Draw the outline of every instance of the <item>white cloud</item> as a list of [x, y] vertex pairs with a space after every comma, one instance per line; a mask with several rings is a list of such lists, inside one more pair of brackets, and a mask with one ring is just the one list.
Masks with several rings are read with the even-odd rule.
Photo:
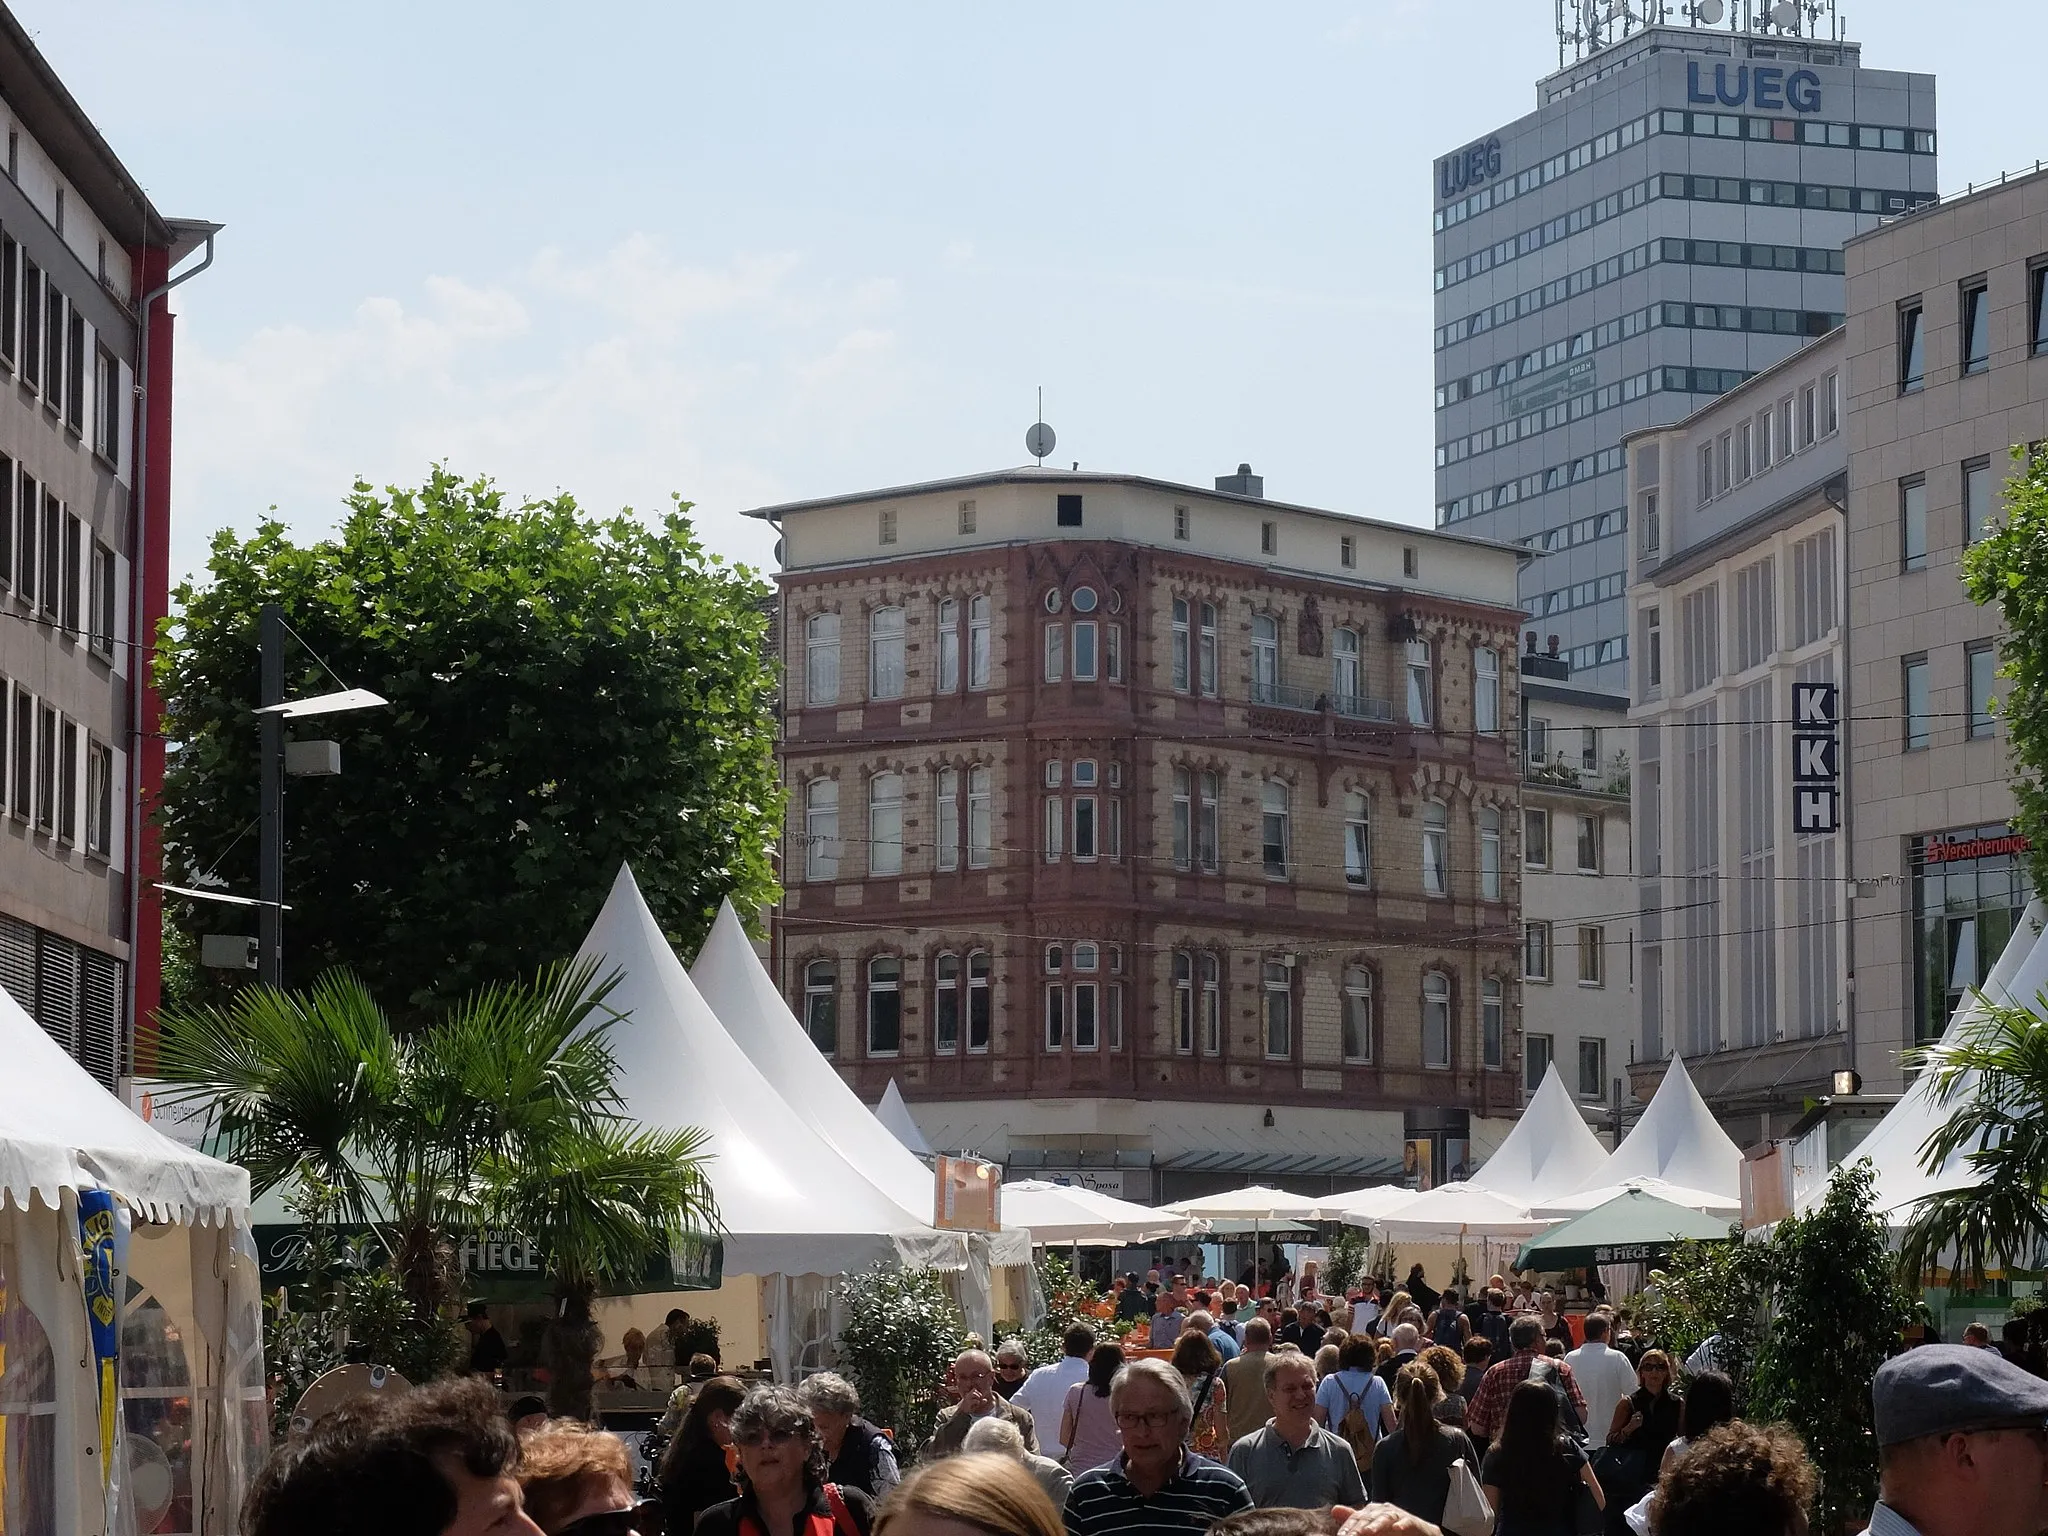
[[[674, 492], [717, 508], [753, 505], [786, 495], [779, 469], [797, 445], [898, 407], [905, 384], [890, 319], [900, 296], [891, 280], [818, 277], [792, 252], [742, 256], [716, 267], [676, 262], [656, 240], [637, 235], [586, 261], [544, 248], [506, 276], [430, 276], [414, 296], [364, 296], [346, 320], [328, 329], [275, 325], [221, 346], [193, 314], [183, 321], [178, 365], [173, 570], [196, 571], [211, 531], [225, 523], [246, 530], [270, 505], [303, 537], [331, 528], [352, 478], [415, 484], [436, 459], [463, 473], [488, 473], [515, 496], [569, 490], [590, 510], [660, 513]], [[699, 518], [706, 542], [722, 553], [760, 563], [773, 537], [762, 526], [723, 514]]]

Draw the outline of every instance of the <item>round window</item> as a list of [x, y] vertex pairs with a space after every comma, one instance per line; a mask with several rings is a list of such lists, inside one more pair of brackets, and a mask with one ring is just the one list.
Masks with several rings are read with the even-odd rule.
[[1073, 611], [1083, 614], [1094, 612], [1097, 606], [1097, 594], [1091, 587], [1083, 586], [1074, 591], [1071, 599]]
[[1122, 611], [1123, 603], [1120, 592], [1113, 590], [1107, 596], [1106, 605], [1107, 611], [1112, 614], [1117, 614]]
[[1048, 591], [1045, 595], [1044, 603], [1046, 611], [1050, 613], [1057, 613], [1061, 611], [1063, 605], [1061, 593], [1056, 589]]

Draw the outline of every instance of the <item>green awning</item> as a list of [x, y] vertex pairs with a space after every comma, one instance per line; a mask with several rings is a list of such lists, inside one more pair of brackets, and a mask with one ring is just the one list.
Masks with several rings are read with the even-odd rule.
[[1559, 1271], [1596, 1265], [1664, 1261], [1678, 1239], [1729, 1240], [1730, 1223], [1632, 1189], [1585, 1213], [1563, 1222], [1525, 1243], [1515, 1262], [1515, 1270]]

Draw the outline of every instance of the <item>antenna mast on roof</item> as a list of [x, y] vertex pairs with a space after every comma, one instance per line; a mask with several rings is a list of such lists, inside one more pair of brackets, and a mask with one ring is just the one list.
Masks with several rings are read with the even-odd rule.
[[1043, 460], [1053, 451], [1057, 441], [1055, 431], [1043, 421], [1043, 391], [1041, 385], [1038, 389], [1038, 409], [1036, 422], [1027, 432], [1025, 440], [1027, 450], [1042, 468]]

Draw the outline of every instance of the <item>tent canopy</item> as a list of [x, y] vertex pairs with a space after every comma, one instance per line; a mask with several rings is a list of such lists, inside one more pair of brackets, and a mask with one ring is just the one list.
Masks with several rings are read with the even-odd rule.
[[4, 989], [0, 989], [0, 1193], [26, 1211], [33, 1195], [52, 1210], [61, 1209], [62, 1191], [106, 1190], [153, 1221], [189, 1225], [247, 1221], [251, 1184], [247, 1171], [184, 1146], [152, 1128], [73, 1060]]
[[599, 975], [621, 974], [605, 1005], [623, 1016], [608, 1035], [626, 1116], [644, 1126], [667, 1129], [701, 1128], [708, 1133], [709, 1170], [724, 1230], [726, 1274], [828, 1275], [858, 1270], [878, 1262], [953, 1269], [966, 1265], [966, 1246], [958, 1234], [938, 1232], [871, 1182], [775, 1090], [714, 1015], [658, 927], [628, 868], [624, 865], [579, 954], [600, 959]]
[[[1870, 1159], [1875, 1171], [1875, 1206], [1894, 1228], [1906, 1226], [1917, 1203], [1934, 1193], [1974, 1187], [1979, 1179], [1966, 1160], [1974, 1147], [1961, 1147], [1936, 1172], [1928, 1173], [1921, 1166], [1921, 1148], [1947, 1115], [1947, 1107], [1936, 1100], [1932, 1075], [1922, 1073], [1850, 1156]], [[2048, 1017], [2048, 1003], [2037, 1001], [2048, 986], [2048, 936], [2043, 936], [2048, 910], [2037, 896], [2030, 903], [1982, 988], [1982, 996], [2005, 1006], [2029, 1003]], [[1973, 994], [1957, 1008], [1942, 1036], [1945, 1044], [1983, 1019], [1985, 1009]], [[1824, 1197], [1826, 1185], [1822, 1180], [1801, 1206], [1808, 1210]], [[1971, 1085], [1965, 1082], [1953, 1104], [1969, 1097]]]
[[1678, 1239], [1727, 1240], [1730, 1235], [1729, 1223], [1637, 1190], [1629, 1190], [1591, 1210], [1547, 1230], [1524, 1245], [1515, 1262], [1516, 1270], [1556, 1271], [1605, 1264], [1660, 1262]]
[[1204, 1221], [1127, 1202], [1087, 1188], [1041, 1180], [1021, 1180], [1002, 1187], [1002, 1214], [1006, 1229], [1012, 1225], [1028, 1228], [1034, 1243], [1053, 1246], [1131, 1246], [1201, 1234], [1206, 1228]]
[[1573, 1213], [1601, 1204], [1631, 1184], [1655, 1179], [1670, 1187], [1655, 1192], [1679, 1205], [1712, 1202], [1717, 1209], [1739, 1209], [1741, 1151], [1721, 1128], [1696, 1089], [1679, 1056], [1675, 1053], [1644, 1114], [1598, 1171], [1573, 1190], [1536, 1199], [1537, 1210]]
[[1553, 1060], [1548, 1067], [1539, 1088], [1504, 1141], [1467, 1182], [1471, 1185], [1527, 1206], [1586, 1186], [1597, 1178], [1610, 1156], [1583, 1119]]
[[933, 1156], [933, 1149], [914, 1119], [895, 1079], [892, 1076], [874, 1113], [875, 1118], [904, 1148], [917, 1157]]
[[1394, 1208], [1386, 1217], [1367, 1223], [1384, 1234], [1388, 1241], [1414, 1243], [1454, 1243], [1463, 1238], [1527, 1238], [1539, 1232], [1546, 1223], [1532, 1216], [1526, 1206], [1462, 1180], [1427, 1191]]
[[809, 1124], [855, 1168], [905, 1210], [929, 1220], [935, 1206], [935, 1174], [882, 1124], [820, 1053], [787, 1006], [749, 942], [729, 899], [722, 907], [688, 975], [720, 1023], [783, 1101], [799, 1109]]
[[1186, 1200], [1166, 1203], [1161, 1209], [1185, 1216], [1203, 1217], [1211, 1221], [1258, 1223], [1269, 1226], [1313, 1222], [1320, 1202], [1316, 1199], [1262, 1186], [1249, 1186]]
[[1400, 1184], [1380, 1184], [1334, 1194], [1322, 1198], [1315, 1207], [1314, 1214], [1319, 1220], [1345, 1222], [1355, 1225], [1369, 1225], [1391, 1214], [1417, 1195], [1417, 1191]]

